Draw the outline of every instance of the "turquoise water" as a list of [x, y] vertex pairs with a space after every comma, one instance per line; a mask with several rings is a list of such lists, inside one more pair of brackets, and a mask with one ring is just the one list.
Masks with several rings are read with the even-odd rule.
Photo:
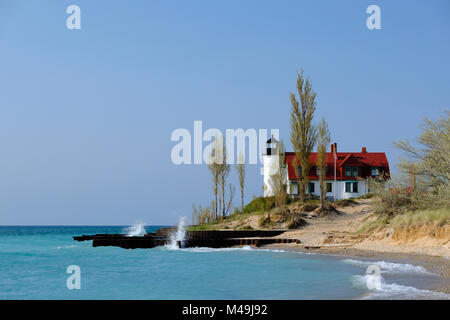
[[[377, 262], [384, 271], [383, 289], [369, 290], [365, 284], [365, 269], [370, 262], [339, 257], [272, 250], [252, 249], [248, 247], [224, 249], [197, 248], [172, 250], [167, 247], [148, 249], [127, 250], [113, 247], [92, 247], [90, 242], [73, 242], [72, 235], [103, 233], [123, 233], [123, 227], [0, 227], [0, 299], [355, 299], [363, 297], [402, 298], [426, 297], [435, 298], [446, 298], [425, 290], [416, 289], [406, 284], [436, 278], [422, 268], [404, 264], [393, 264]], [[78, 265], [81, 271], [81, 290], [70, 290], [66, 288], [67, 270], [68, 265]], [[148, 232], [156, 231], [157, 227], [145, 227]], [[391, 282], [395, 280], [404, 281], [401, 285]]]

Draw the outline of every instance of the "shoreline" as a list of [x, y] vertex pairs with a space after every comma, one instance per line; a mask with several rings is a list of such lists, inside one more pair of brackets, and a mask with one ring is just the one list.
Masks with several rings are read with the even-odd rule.
[[348, 258], [359, 258], [369, 260], [375, 259], [378, 261], [386, 261], [396, 263], [411, 264], [423, 267], [428, 271], [438, 276], [443, 280], [439, 286], [432, 286], [425, 289], [432, 291], [441, 293], [450, 294], [450, 259], [445, 257], [420, 254], [384, 251], [364, 250], [347, 247], [332, 247], [311, 249], [307, 249], [303, 246], [299, 246], [294, 244], [267, 244], [269, 245], [260, 246], [259, 249], [275, 249], [296, 252], [334, 256], [340, 256]]

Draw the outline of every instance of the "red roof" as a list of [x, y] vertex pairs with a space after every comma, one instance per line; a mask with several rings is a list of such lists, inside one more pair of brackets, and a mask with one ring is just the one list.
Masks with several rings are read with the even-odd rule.
[[[350, 166], [359, 168], [359, 177], [366, 177], [371, 175], [371, 167], [379, 167], [385, 176], [389, 176], [389, 165], [385, 153], [381, 152], [338, 152], [336, 162], [336, 178], [342, 180], [352, 178], [350, 177], [345, 177], [344, 167]], [[297, 180], [293, 162], [296, 158], [294, 152], [286, 152], [286, 162], [288, 165], [288, 174], [290, 180]], [[327, 152], [326, 155], [325, 160], [327, 168], [326, 179], [334, 179], [334, 158], [332, 152]], [[308, 176], [308, 179], [313, 180], [318, 179], [315, 170], [316, 170], [318, 153], [314, 152], [310, 154], [311, 170]]]

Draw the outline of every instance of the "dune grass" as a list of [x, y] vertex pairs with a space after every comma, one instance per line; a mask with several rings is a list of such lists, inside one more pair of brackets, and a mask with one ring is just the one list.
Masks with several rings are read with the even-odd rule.
[[394, 216], [390, 224], [395, 228], [398, 227], [416, 226], [421, 225], [434, 225], [440, 227], [450, 223], [450, 209], [445, 209], [434, 209], [422, 210], [414, 212], [410, 212], [405, 214]]
[[359, 229], [357, 233], [365, 233], [382, 229], [388, 226], [394, 229], [422, 226], [428, 226], [443, 227], [446, 225], [450, 224], [450, 209], [442, 208], [438, 209], [429, 209], [413, 211], [392, 216], [386, 215], [381, 215], [374, 221], [367, 222]]

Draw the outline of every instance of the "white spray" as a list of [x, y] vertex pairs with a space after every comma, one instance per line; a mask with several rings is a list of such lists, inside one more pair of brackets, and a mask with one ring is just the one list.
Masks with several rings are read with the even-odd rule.
[[147, 233], [145, 229], [145, 223], [144, 223], [140, 221], [136, 221], [132, 226], [125, 228], [124, 232], [126, 232], [127, 236], [131, 237], [134, 236], [143, 236]]
[[171, 241], [169, 245], [170, 250], [171, 249], [177, 249], [178, 247], [177, 243], [179, 240], [180, 244], [180, 248], [184, 246], [184, 244], [186, 233], [185, 227], [186, 225], [186, 217], [181, 217], [178, 223], [176, 232], [172, 233], [171, 236]]

